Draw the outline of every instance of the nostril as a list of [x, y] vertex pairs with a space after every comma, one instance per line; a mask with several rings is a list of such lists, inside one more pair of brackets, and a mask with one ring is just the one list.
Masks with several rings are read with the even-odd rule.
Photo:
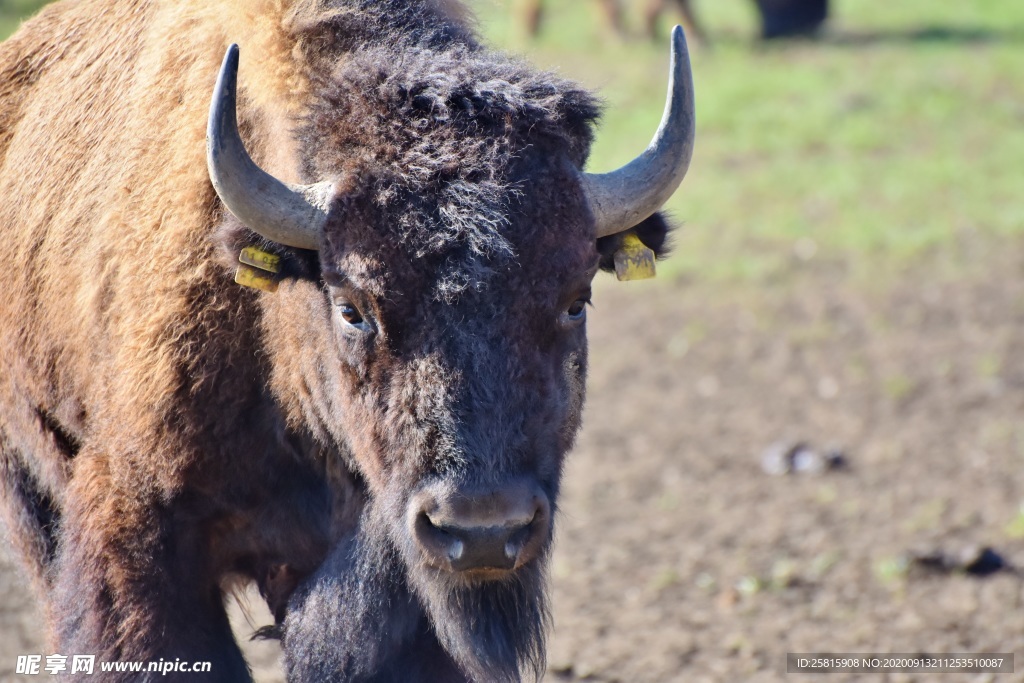
[[426, 512], [421, 512], [416, 517], [414, 525], [414, 537], [421, 547], [427, 551], [428, 555], [438, 560], [444, 559], [454, 563], [463, 557], [465, 550], [465, 546], [463, 542], [434, 523]]
[[504, 552], [508, 560], [514, 562], [518, 559], [519, 555], [535, 533], [540, 511], [537, 512], [529, 523], [514, 528], [509, 535], [504, 547]]

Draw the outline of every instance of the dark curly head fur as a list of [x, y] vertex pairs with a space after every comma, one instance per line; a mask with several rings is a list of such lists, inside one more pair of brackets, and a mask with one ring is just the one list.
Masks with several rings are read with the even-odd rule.
[[[517, 257], [510, 231], [529, 229], [551, 230], [549, 225], [513, 226], [515, 214], [523, 214], [524, 186], [531, 168], [521, 160], [538, 150], [579, 167], [587, 156], [599, 107], [591, 95], [564, 80], [458, 42], [443, 51], [415, 47], [396, 54], [392, 48], [376, 46], [361, 49], [346, 58], [311, 111], [300, 135], [312, 153], [306, 160], [306, 172], [313, 178], [340, 177], [382, 213], [395, 215], [386, 236], [407, 246], [412, 256], [439, 264], [445, 276], [437, 283], [437, 296], [449, 300], [465, 287], [480, 285], [488, 270]], [[328, 239], [344, 239], [345, 229], [328, 233]]]

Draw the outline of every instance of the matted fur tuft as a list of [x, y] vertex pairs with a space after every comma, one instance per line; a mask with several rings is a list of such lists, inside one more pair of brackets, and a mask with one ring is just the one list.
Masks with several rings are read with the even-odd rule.
[[372, 200], [382, 213], [392, 215], [390, 237], [411, 247], [415, 258], [438, 256], [444, 276], [436, 284], [438, 299], [451, 302], [467, 287], [481, 287], [490, 269], [517, 257], [505, 234], [517, 199], [516, 180], [507, 176], [515, 158], [529, 146], [541, 143], [580, 166], [588, 153], [599, 108], [593, 96], [566, 80], [458, 41], [441, 49], [368, 46], [345, 58], [319, 92], [298, 132], [304, 149], [317, 151], [304, 159], [305, 174], [311, 178], [356, 178], [371, 185]]

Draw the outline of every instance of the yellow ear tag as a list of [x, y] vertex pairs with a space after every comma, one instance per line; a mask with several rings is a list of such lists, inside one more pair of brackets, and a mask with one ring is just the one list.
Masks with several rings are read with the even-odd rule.
[[255, 269], [241, 263], [236, 270], [234, 280], [237, 284], [270, 292], [276, 292], [278, 285], [276, 280], [262, 271]]
[[624, 236], [622, 244], [614, 255], [614, 261], [616, 276], [619, 281], [637, 280], [654, 278], [656, 274], [655, 265], [655, 255], [653, 251], [643, 244], [641, 240], [633, 233], [629, 233]]
[[239, 261], [244, 264], [275, 274], [280, 271], [280, 256], [263, 251], [253, 246], [243, 248], [239, 256]]
[[263, 251], [255, 247], [250, 246], [243, 249], [239, 255], [240, 265], [237, 267], [234, 280], [237, 284], [258, 289], [269, 292], [276, 292], [278, 285], [277, 280], [266, 273], [277, 274], [280, 270], [280, 256]]

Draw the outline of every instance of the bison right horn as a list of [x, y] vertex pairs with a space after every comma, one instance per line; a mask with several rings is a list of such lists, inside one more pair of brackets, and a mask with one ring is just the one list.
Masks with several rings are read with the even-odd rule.
[[672, 33], [672, 47], [668, 96], [662, 120], [654, 138], [643, 153], [625, 166], [605, 174], [583, 174], [582, 184], [595, 221], [597, 238], [628, 230], [646, 219], [658, 210], [679, 186], [687, 172], [692, 155], [695, 130], [694, 94], [691, 69], [685, 37], [681, 26], [676, 26]]
[[236, 114], [236, 97], [239, 48], [233, 44], [228, 49], [223, 61], [212, 99], [207, 131], [207, 161], [210, 179], [218, 195], [228, 209], [248, 227], [267, 239], [285, 245], [305, 249], [318, 250], [320, 235], [327, 217], [327, 209], [332, 192], [333, 183], [325, 182], [308, 185], [295, 185], [284, 183], [259, 168], [246, 151], [238, 130]]

